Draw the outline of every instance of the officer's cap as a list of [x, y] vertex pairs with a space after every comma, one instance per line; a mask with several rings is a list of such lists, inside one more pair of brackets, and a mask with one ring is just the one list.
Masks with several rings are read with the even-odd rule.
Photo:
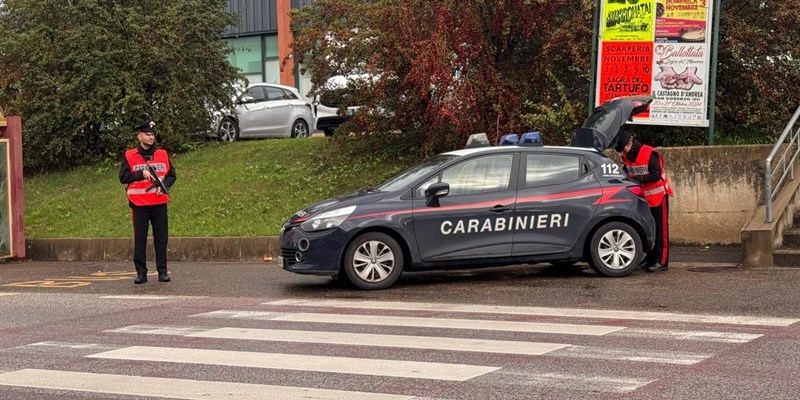
[[155, 125], [155, 122], [151, 120], [148, 120], [143, 123], [142, 124], [137, 126], [136, 129], [137, 132], [141, 132], [149, 135], [153, 135], [155, 133], [154, 129]]

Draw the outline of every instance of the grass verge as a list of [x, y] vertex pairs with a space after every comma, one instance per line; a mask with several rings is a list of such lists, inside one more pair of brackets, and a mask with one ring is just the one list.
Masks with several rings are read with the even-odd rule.
[[[262, 236], [277, 235], [281, 224], [294, 212], [322, 199], [373, 185], [417, 162], [415, 158], [386, 153], [354, 155], [342, 148], [342, 143], [319, 137], [301, 140], [287, 139], [248, 141], [227, 144], [213, 143], [188, 153], [171, 157], [178, 177], [171, 191], [169, 210], [170, 236], [201, 237], [228, 236]], [[123, 185], [118, 180], [119, 164], [109, 162], [73, 170], [25, 178], [25, 228], [27, 238], [90, 237], [126, 237], [132, 235], [130, 212]]]

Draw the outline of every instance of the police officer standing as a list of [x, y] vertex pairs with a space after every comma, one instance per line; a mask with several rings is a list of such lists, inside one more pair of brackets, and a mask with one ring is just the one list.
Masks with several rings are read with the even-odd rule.
[[137, 275], [133, 283], [140, 284], [147, 282], [146, 252], [148, 229], [152, 225], [158, 280], [162, 282], [169, 282], [170, 278], [167, 272], [168, 221], [167, 206], [169, 199], [169, 190], [177, 178], [167, 152], [155, 146], [155, 123], [149, 120], [136, 128], [139, 145], [135, 148], [126, 151], [121, 161], [119, 176], [120, 182], [127, 185], [127, 196], [131, 210], [134, 233], [134, 263]]
[[640, 182], [644, 190], [645, 198], [648, 203], [650, 211], [655, 220], [656, 230], [655, 247], [646, 255], [643, 265], [651, 272], [664, 271], [668, 269], [669, 256], [668, 199], [673, 193], [663, 164], [663, 160], [659, 153], [651, 146], [641, 144], [632, 132], [622, 130], [619, 135], [615, 150], [620, 153], [628, 177]]

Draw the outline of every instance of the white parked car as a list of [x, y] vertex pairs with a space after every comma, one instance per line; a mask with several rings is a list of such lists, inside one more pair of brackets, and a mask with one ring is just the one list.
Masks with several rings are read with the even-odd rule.
[[219, 121], [216, 130], [218, 138], [223, 141], [230, 142], [240, 139], [273, 137], [282, 138], [304, 138], [312, 136], [310, 128], [314, 126], [314, 120], [311, 103], [295, 88], [283, 85], [263, 83], [252, 83], [234, 99], [234, 109], [221, 112], [215, 116], [215, 120]]
[[323, 88], [314, 95], [314, 100], [313, 104], [316, 123], [316, 130], [321, 131], [328, 137], [332, 136], [335, 129], [355, 115], [360, 105], [347, 104], [345, 108], [339, 109], [343, 98], [342, 93], [347, 91], [357, 84], [369, 84], [373, 78], [370, 75], [364, 74], [359, 75], [340, 75], [329, 78]]

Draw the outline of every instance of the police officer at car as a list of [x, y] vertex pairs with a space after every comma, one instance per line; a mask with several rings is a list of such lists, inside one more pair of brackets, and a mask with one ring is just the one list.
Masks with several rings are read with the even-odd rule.
[[147, 282], [146, 249], [149, 226], [152, 225], [158, 281], [169, 282], [170, 278], [167, 271], [168, 218], [167, 207], [169, 200], [169, 190], [176, 180], [175, 170], [166, 151], [155, 145], [155, 122], [148, 120], [135, 128], [139, 145], [126, 151], [122, 157], [119, 175], [120, 182], [126, 185], [127, 197], [131, 211], [134, 234], [134, 253], [133, 260], [137, 275], [134, 281], [135, 285]]
[[668, 269], [669, 255], [669, 240], [668, 217], [669, 211], [668, 200], [673, 194], [664, 166], [662, 157], [653, 147], [640, 143], [632, 132], [623, 129], [619, 134], [615, 149], [619, 154], [624, 164], [624, 169], [629, 177], [641, 183], [644, 190], [645, 198], [648, 203], [650, 211], [655, 220], [656, 231], [655, 246], [646, 256], [641, 266], [652, 272], [664, 271]]

